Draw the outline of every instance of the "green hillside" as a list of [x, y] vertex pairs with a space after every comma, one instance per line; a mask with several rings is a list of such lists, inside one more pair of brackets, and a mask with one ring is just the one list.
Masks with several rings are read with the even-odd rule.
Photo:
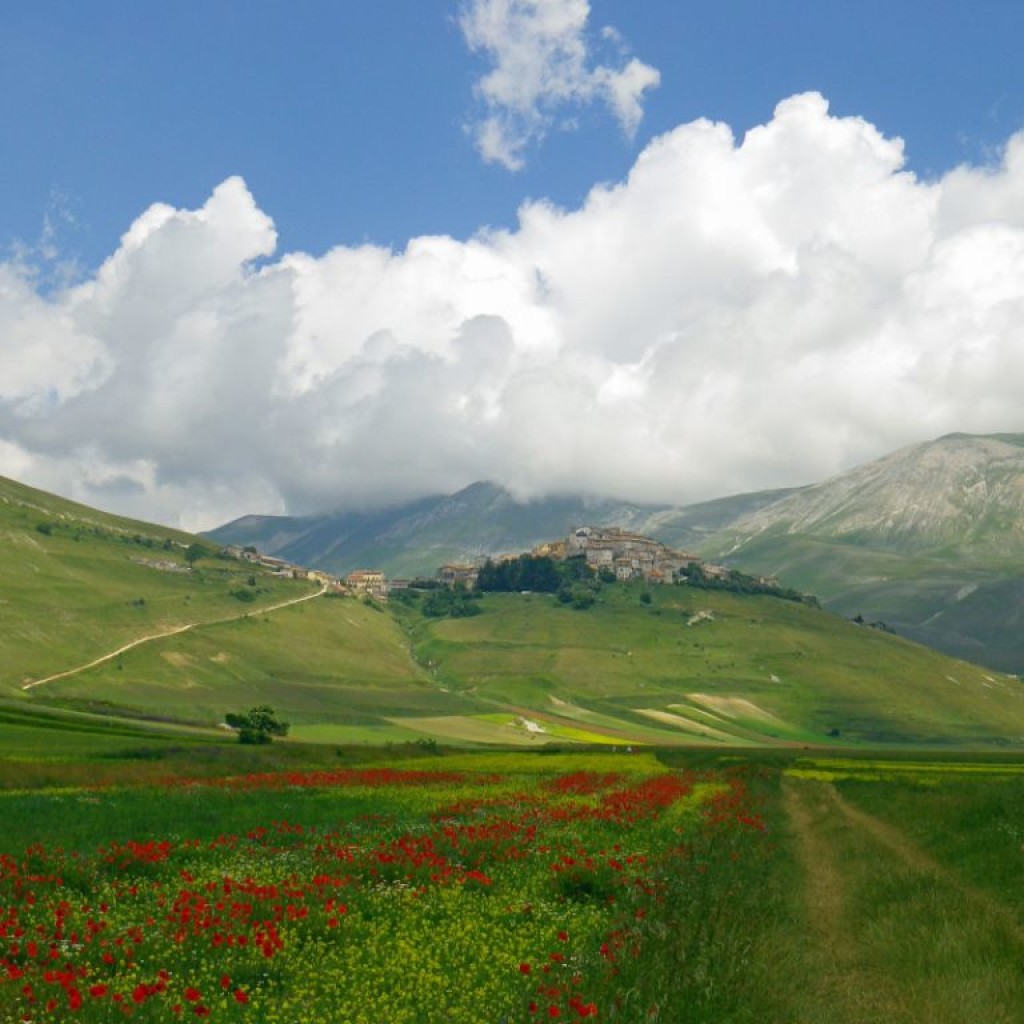
[[405, 739], [423, 736], [419, 730], [404, 730], [389, 720], [391, 716], [431, 716], [473, 707], [472, 702], [441, 692], [410, 659], [404, 637], [391, 615], [353, 598], [323, 598], [293, 607], [214, 625], [152, 642], [125, 654], [120, 665], [110, 662], [46, 686], [48, 699], [85, 707], [89, 701], [106, 702], [131, 714], [160, 715], [211, 726], [222, 721], [225, 712], [263, 703], [271, 703], [292, 726], [293, 738], [336, 742]]
[[[0, 527], [5, 553], [0, 574], [5, 628], [0, 638], [0, 699], [17, 721], [0, 716], [0, 736], [32, 743], [24, 716], [35, 709], [76, 714], [60, 723], [95, 729], [98, 722], [166, 724], [160, 728], [216, 729], [226, 712], [266, 702], [292, 723], [293, 739], [334, 744], [434, 739], [458, 743], [539, 746], [549, 743], [750, 745], [831, 743], [1018, 745], [1024, 742], [1024, 692], [1017, 680], [971, 666], [799, 602], [674, 586], [604, 585], [594, 606], [581, 612], [543, 594], [487, 595], [474, 605], [480, 614], [462, 619], [427, 618], [420, 598], [382, 608], [350, 597], [330, 597], [309, 583], [279, 578], [214, 552], [190, 560], [192, 536], [102, 514], [5, 481], [0, 496]], [[131, 737], [114, 732], [102, 740], [113, 750], [130, 745]]]
[[197, 538], [174, 530], [107, 515], [0, 478], [0, 534], [3, 556], [0, 560], [0, 599], [4, 627], [0, 634], [0, 694], [22, 694], [25, 686], [105, 655], [142, 637], [197, 623], [229, 619], [317, 591], [312, 584], [279, 578], [250, 565], [216, 557], [216, 547], [206, 544], [206, 553], [190, 564], [185, 555]]
[[818, 595], [829, 609], [847, 617], [861, 616], [870, 621], [883, 621], [897, 633], [938, 650], [1003, 672], [1024, 673], [1024, 571], [1010, 562], [998, 569], [923, 554], [907, 555], [841, 539], [792, 534], [776, 529], [760, 533], [737, 549], [729, 542], [709, 545], [712, 557], [727, 557], [729, 564], [745, 572], [776, 574], [787, 583]]
[[599, 603], [586, 612], [576, 612], [542, 595], [486, 596], [482, 615], [466, 619], [410, 621], [418, 656], [442, 685], [514, 715], [530, 717], [552, 737], [571, 736], [575, 730], [610, 741], [673, 736], [677, 742], [820, 742], [1014, 744], [1024, 741], [1024, 688], [1019, 681], [957, 661], [894, 636], [799, 603], [678, 587], [653, 587], [650, 604], [641, 603], [635, 586], [604, 587]]

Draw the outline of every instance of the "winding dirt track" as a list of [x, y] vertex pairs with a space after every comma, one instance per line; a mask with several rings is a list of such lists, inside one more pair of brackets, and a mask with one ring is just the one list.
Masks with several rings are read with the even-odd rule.
[[238, 620], [256, 612], [264, 614], [320, 597], [327, 591], [327, 587], [323, 585], [319, 591], [288, 600], [271, 606], [259, 608], [224, 618], [189, 623], [160, 632], [138, 638], [104, 655], [89, 662], [61, 672], [22, 685], [21, 689], [27, 691], [39, 686], [72, 676], [107, 662], [130, 650], [146, 643], [183, 633], [204, 626], [216, 625]]

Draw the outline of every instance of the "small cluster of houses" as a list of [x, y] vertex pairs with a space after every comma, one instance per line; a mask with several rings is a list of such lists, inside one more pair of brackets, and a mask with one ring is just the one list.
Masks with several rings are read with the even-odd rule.
[[385, 599], [389, 589], [389, 581], [381, 570], [357, 570], [342, 577], [320, 570], [302, 567], [283, 559], [265, 554], [250, 546], [242, 547], [230, 545], [223, 550], [225, 555], [262, 566], [276, 575], [319, 583], [333, 592], [368, 595], [376, 599]]
[[[533, 549], [532, 554], [561, 560], [581, 556], [594, 571], [612, 573], [618, 581], [640, 580], [650, 583], [672, 583], [684, 577], [688, 566], [695, 563], [700, 566], [705, 576], [724, 579], [731, 573], [727, 567], [706, 562], [698, 555], [676, 550], [648, 537], [616, 527], [581, 526], [571, 530], [565, 540], [544, 544]], [[228, 546], [224, 552], [230, 556], [260, 564], [278, 574], [317, 582], [337, 592], [369, 596], [375, 599], [386, 599], [389, 592], [410, 586], [410, 580], [390, 579], [380, 570], [356, 570], [340, 578], [319, 570], [310, 570], [259, 552], [253, 547]], [[445, 564], [437, 570], [437, 581], [446, 586], [473, 589], [483, 560], [477, 563]], [[764, 578], [759, 581], [768, 585], [777, 585], [775, 578]], [[498, 561], [519, 557], [509, 554], [492, 559]]]

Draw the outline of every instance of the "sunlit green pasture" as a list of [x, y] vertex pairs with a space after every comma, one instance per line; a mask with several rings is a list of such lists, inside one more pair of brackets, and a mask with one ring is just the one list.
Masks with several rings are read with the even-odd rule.
[[482, 614], [469, 618], [425, 621], [403, 611], [419, 662], [447, 689], [507, 707], [529, 708], [571, 728], [604, 725], [608, 736], [663, 744], [698, 741], [727, 744], [1021, 744], [1024, 740], [1024, 687], [1019, 682], [940, 655], [886, 634], [794, 602], [677, 587], [651, 587], [649, 604], [641, 603], [637, 586], [604, 587], [596, 605], [581, 613], [547, 595], [486, 595]]
[[[244, 614], [308, 592], [312, 585], [278, 578], [251, 565], [212, 557], [198, 559], [190, 569], [183, 557], [187, 545], [196, 539], [171, 529], [115, 517], [0, 479], [0, 537], [5, 555], [0, 562], [0, 605], [4, 626], [0, 633], [0, 688], [18, 694], [22, 685], [89, 662], [143, 636], [195, 622], [206, 622]], [[242, 601], [231, 592], [251, 594], [252, 601]]]
[[117, 705], [208, 724], [221, 721], [225, 712], [262, 703], [275, 705], [293, 725], [385, 725], [389, 715], [452, 712], [471, 703], [442, 693], [409, 658], [403, 637], [390, 616], [352, 599], [323, 597], [265, 615], [253, 610], [247, 617], [155, 641], [125, 653], [123, 657], [45, 686], [47, 699], [105, 700]]

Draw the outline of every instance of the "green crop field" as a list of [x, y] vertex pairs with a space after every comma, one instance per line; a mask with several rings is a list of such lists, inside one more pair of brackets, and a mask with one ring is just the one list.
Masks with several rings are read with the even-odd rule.
[[994, 757], [811, 756], [792, 751], [734, 751], [449, 753], [420, 746], [334, 753], [304, 744], [275, 744], [260, 751], [195, 740], [190, 751], [166, 750], [142, 777], [131, 754], [113, 751], [97, 731], [92, 755], [110, 769], [101, 786], [86, 783], [88, 762], [67, 760], [53, 778], [26, 785], [22, 763], [0, 760], [0, 877], [5, 945], [0, 961], [0, 1021], [210, 1021], [448, 1024], [586, 1019], [631, 1024], [802, 1024], [1016, 1022], [1024, 1017], [1022, 835], [1024, 778], [1015, 759]]

